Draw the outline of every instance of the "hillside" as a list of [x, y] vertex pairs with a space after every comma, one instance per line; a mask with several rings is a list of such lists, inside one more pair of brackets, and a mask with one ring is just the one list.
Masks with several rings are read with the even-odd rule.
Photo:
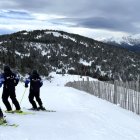
[[128, 80], [137, 80], [138, 76], [140, 72], [140, 58], [139, 54], [133, 52], [123, 48], [119, 48], [115, 46], [100, 42], [89, 38], [74, 34], [67, 33], [62, 31], [46, 30], [35, 30], [30, 32], [24, 31], [18, 32], [13, 34], [0, 36], [0, 68], [2, 69], [4, 64], [9, 64], [12, 68], [17, 69], [20, 73], [24, 74], [31, 71], [31, 69], [38, 69], [42, 75], [48, 75], [48, 73], [52, 71], [56, 71], [59, 73], [66, 73], [84, 75], [88, 75], [92, 77], [98, 78], [102, 75], [107, 77], [107, 79], [111, 79]]
[[[59, 75], [51, 74], [55, 78], [53, 78], [51, 83], [48, 81], [44, 81], [44, 85], [41, 89], [41, 97], [45, 107], [49, 109], [57, 110], [53, 112], [48, 113], [39, 111], [35, 112], [35, 114], [26, 115], [10, 114], [5, 114], [7, 120], [11, 123], [15, 123], [20, 125], [17, 128], [0, 126], [0, 140], [48, 140], [46, 139], [53, 140], [94, 140], [139, 140], [140, 136], [140, 117], [133, 113], [123, 109], [106, 101], [93, 96], [81, 91], [67, 87], [63, 87], [66, 82], [77, 80], [81, 78], [73, 74], [73, 76], [67, 75], [63, 76]], [[28, 88], [21, 104], [22, 109], [26, 111], [25, 108], [30, 108], [31, 106], [28, 100]], [[23, 83], [20, 83], [17, 87], [16, 91], [17, 95], [17, 98], [20, 102], [24, 89]], [[4, 111], [5, 107], [0, 100], [0, 105]], [[0, 92], [2, 92], [2, 88], [1, 87]]]

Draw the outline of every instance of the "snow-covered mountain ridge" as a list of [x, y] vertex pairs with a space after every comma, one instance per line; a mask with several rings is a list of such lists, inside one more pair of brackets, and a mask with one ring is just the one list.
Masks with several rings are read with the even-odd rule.
[[110, 44], [111, 44], [121, 47], [126, 48], [132, 51], [139, 52], [140, 50], [140, 34], [135, 34], [137, 35], [132, 35], [120, 37], [113, 37], [101, 40], [99, 40]]

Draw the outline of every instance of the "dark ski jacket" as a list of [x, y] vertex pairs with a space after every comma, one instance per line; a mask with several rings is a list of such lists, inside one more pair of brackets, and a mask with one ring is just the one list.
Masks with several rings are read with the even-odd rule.
[[30, 91], [38, 92], [40, 89], [40, 88], [43, 84], [41, 77], [40, 78], [39, 74], [31, 74], [25, 81], [25, 87], [28, 87], [29, 82], [30, 84]]
[[11, 71], [7, 72], [9, 73], [5, 73], [5, 72], [0, 75], [0, 87], [1, 87], [3, 83], [3, 89], [6, 90], [11, 90], [9, 91], [13, 90], [11, 91], [15, 90], [15, 85], [16, 87], [19, 81], [19, 78], [16, 74]]

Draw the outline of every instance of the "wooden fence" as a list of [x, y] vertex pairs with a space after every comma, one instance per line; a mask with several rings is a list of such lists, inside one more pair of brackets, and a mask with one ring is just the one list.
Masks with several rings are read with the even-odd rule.
[[116, 81], [112, 84], [111, 84], [107, 82], [96, 81], [92, 81], [86, 80], [88, 81], [80, 81], [70, 82], [66, 84], [66, 86], [75, 88], [80, 90], [85, 91], [91, 94], [108, 101], [112, 103], [116, 104], [126, 109], [136, 113], [136, 114], [140, 114], [140, 101], [139, 82], [128, 82], [124, 83], [119, 81]]

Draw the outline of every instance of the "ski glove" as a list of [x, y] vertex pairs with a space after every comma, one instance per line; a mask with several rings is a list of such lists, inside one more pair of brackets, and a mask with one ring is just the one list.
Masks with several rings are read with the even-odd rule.
[[25, 88], [28, 88], [28, 83], [29, 85], [30, 80], [28, 77], [25, 82]]
[[42, 83], [44, 82], [40, 81], [40, 87], [44, 84]]
[[4, 83], [5, 80], [3, 75], [0, 75], [0, 88], [1, 88], [3, 83]]
[[28, 84], [25, 84], [25, 88], [28, 88]]

